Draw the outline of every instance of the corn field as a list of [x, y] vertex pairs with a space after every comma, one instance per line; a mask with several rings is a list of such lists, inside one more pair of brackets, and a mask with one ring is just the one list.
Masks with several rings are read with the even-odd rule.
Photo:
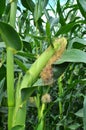
[[86, 0], [0, 0], [0, 130], [86, 130]]

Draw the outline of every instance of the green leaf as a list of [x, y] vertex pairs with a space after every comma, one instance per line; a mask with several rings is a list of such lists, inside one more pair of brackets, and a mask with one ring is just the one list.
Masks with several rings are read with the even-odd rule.
[[65, 25], [65, 20], [63, 15], [62, 8], [60, 4], [60, 0], [58, 0], [57, 3], [57, 11], [59, 15], [59, 20], [62, 26]]
[[46, 36], [37, 36], [33, 34], [29, 34], [29, 36], [35, 39], [36, 41], [36, 39], [39, 40], [46, 40]]
[[23, 47], [25, 51], [28, 50], [26, 51], [32, 52], [31, 44], [29, 42], [25, 41], [23, 41]]
[[83, 116], [83, 118], [84, 130], [86, 130], [86, 95], [84, 98], [83, 111], [84, 118]]
[[50, 21], [50, 25], [51, 31], [55, 25], [58, 25], [56, 24], [60, 21], [59, 20], [56, 16], [54, 19], [53, 17]]
[[86, 20], [86, 0], [77, 0], [78, 5], [82, 15], [83, 15]]
[[42, 8], [43, 10], [42, 4], [43, 3], [39, 0], [38, 1], [35, 6], [34, 15], [35, 22], [37, 22], [40, 17], [41, 17], [42, 13]]
[[48, 37], [51, 37], [50, 28], [50, 23], [48, 21], [46, 24], [46, 33]]
[[0, 33], [2, 37], [3, 41], [5, 41], [7, 47], [9, 47], [15, 50], [21, 50], [22, 46], [22, 43], [17, 33], [13, 28], [13, 27], [8, 24], [4, 23], [5, 22], [0, 22]]
[[59, 60], [54, 63], [56, 64], [60, 64], [66, 62], [77, 62], [86, 63], [86, 52], [80, 51], [82, 50], [74, 49], [69, 49], [65, 51], [62, 56]]
[[22, 100], [24, 101], [30, 97], [37, 88], [37, 86], [33, 86], [35, 87], [29, 87], [28, 89], [24, 89], [24, 87], [21, 92], [22, 96]]
[[41, 78], [37, 80], [33, 85], [35, 87], [42, 86], [46, 85], [43, 83], [43, 80]]
[[39, 19], [40, 17], [41, 19], [42, 13], [42, 12], [45, 8], [47, 5], [49, 0], [38, 0], [36, 4], [35, 4], [34, 17], [36, 23]]
[[61, 34], [65, 34], [69, 32], [76, 24], [74, 21], [73, 23], [69, 23], [63, 26], [61, 26], [61, 27], [55, 35], [55, 36], [59, 36]]
[[[68, 12], [66, 18], [65, 19], [66, 21], [69, 17], [70, 21], [74, 21], [75, 18], [75, 20], [81, 18], [78, 16], [75, 17], [76, 10], [78, 9], [78, 5], [76, 4], [71, 6], [70, 7], [66, 6], [64, 9], [64, 12], [67, 8], [71, 8]], [[70, 16], [71, 16], [71, 17], [70, 18]], [[73, 17], [72, 18], [72, 16], [73, 16]]]
[[16, 126], [11, 129], [14, 130], [24, 130], [25, 126], [24, 128], [24, 125], [16, 125]]
[[84, 46], [86, 46], [86, 40], [76, 37], [77, 38], [73, 38], [75, 39], [69, 41], [68, 49], [72, 48], [72, 47], [76, 48], [80, 48]]
[[0, 17], [1, 17], [4, 11], [5, 7], [6, 0], [0, 0]]
[[44, 9], [47, 5], [49, 1], [50, 0], [43, 0], [43, 7]]
[[80, 109], [74, 114], [79, 117], [83, 117], [83, 109], [84, 108]]
[[36, 59], [35, 55], [31, 53], [22, 51], [20, 52], [18, 52], [17, 55], [23, 57], [24, 58], [28, 58], [30, 60], [35, 61]]
[[78, 123], [77, 123], [70, 125], [68, 128], [71, 130], [77, 130], [80, 126], [80, 124]]
[[50, 23], [48, 21], [46, 24], [46, 34], [48, 39], [49, 45], [51, 42], [51, 36]]
[[29, 9], [33, 14], [35, 5], [34, 2], [32, 0], [21, 0], [22, 5], [26, 8]]
[[48, 82], [49, 83], [44, 83], [42, 79], [41, 78], [37, 80], [33, 85], [35, 87], [39, 87], [37, 86], [44, 87], [48, 86], [52, 84], [52, 81]]
[[62, 64], [57, 65], [55, 64], [52, 65], [53, 71], [53, 76], [55, 81], [59, 78], [66, 69], [68, 67], [68, 63], [64, 63]]
[[45, 31], [44, 31], [42, 23], [43, 21], [41, 18], [41, 16], [38, 20], [37, 22], [36, 20], [37, 24], [36, 23], [37, 27], [42, 35], [43, 34], [44, 34]]
[[23, 64], [25, 63], [21, 63], [23, 62], [19, 60], [20, 59], [15, 58], [15, 61], [20, 68], [25, 72], [27, 71], [27, 67]]

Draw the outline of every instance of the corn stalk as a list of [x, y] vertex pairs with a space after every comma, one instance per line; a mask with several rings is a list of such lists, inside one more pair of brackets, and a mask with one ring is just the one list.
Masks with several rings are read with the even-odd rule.
[[[14, 96], [14, 60], [12, 48], [11, 50], [9, 46], [7, 48], [7, 88], [8, 102], [8, 130], [11, 130], [12, 126], [13, 111], [15, 102], [14, 99], [15, 101]], [[11, 2], [10, 0], [11, 5], [10, 14], [10, 22], [9, 20], [11, 27], [12, 25], [15, 29], [15, 24], [16, 14], [17, 4], [17, 0], [15, 0]]]

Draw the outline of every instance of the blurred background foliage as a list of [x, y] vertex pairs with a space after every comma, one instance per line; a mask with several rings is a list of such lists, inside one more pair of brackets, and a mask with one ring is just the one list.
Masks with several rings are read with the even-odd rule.
[[[15, 84], [17, 80], [20, 73], [24, 74], [26, 71], [45, 49], [51, 44], [52, 44], [52, 40], [56, 37], [62, 37], [62, 36], [66, 37], [68, 42], [67, 49], [68, 51], [61, 60], [56, 62], [53, 66], [54, 77], [55, 81], [48, 91], [51, 95], [52, 99], [51, 103], [47, 104], [46, 113], [45, 125], [45, 130], [83, 130], [83, 105], [84, 97], [86, 94], [86, 64], [85, 66], [86, 60], [86, 56], [85, 52], [86, 48], [86, 1], [74, 0], [64, 0], [64, 2], [61, 0], [49, 1], [51, 0], [19, 0], [17, 6], [16, 22], [15, 29], [19, 35], [23, 43], [23, 49], [15, 55], [15, 69], [14, 73], [15, 77]], [[0, 36], [0, 130], [7, 130], [7, 102], [6, 81], [6, 51], [5, 46], [3, 41]], [[34, 130], [37, 123], [37, 110], [36, 106], [28, 101], [27, 113], [26, 126], [26, 130]], [[7, 0], [0, 0], [0, 21], [4, 22], [9, 23], [10, 9], [10, 2]], [[40, 82], [35, 85], [39, 86], [43, 86], [40, 91], [36, 90], [35, 95], [38, 93], [41, 95], [48, 85], [45, 85]], [[62, 113], [60, 113], [60, 108], [59, 103], [61, 103]], [[61, 74], [61, 81], [57, 80]], [[60, 86], [62, 87], [62, 92], [59, 90]], [[65, 56], [65, 61], [64, 59]]]

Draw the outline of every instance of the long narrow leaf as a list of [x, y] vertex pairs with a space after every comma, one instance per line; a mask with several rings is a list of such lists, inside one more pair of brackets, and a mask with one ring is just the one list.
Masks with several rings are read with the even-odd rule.
[[86, 0], [77, 0], [78, 5], [81, 12], [81, 13], [85, 18], [86, 20]]
[[59, 15], [59, 19], [62, 26], [65, 25], [65, 20], [63, 15], [62, 8], [60, 4], [60, 0], [58, 0], [57, 3], [57, 11]]
[[21, 0], [22, 5], [27, 9], [29, 9], [33, 14], [35, 5], [34, 2], [32, 0]]
[[73, 23], [69, 23], [61, 27], [55, 35], [55, 36], [59, 36], [61, 34], [65, 34], [69, 32], [76, 24], [74, 21]]
[[83, 39], [76, 37], [77, 38], [73, 38], [73, 39], [69, 41], [68, 48], [69, 49], [70, 49], [74, 46], [76, 48], [77, 48], [81, 47], [86, 46], [86, 40], [84, 39]]

